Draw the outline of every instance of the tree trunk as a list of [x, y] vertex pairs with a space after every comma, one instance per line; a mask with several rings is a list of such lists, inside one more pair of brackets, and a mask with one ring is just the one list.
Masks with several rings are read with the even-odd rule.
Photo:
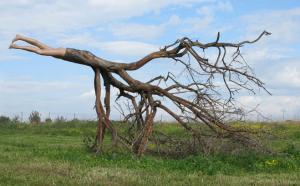
[[133, 145], [133, 152], [139, 156], [142, 156], [144, 153], [146, 149], [146, 147], [148, 140], [152, 133], [153, 128], [153, 124], [154, 118], [156, 114], [156, 107], [154, 107], [150, 112], [147, 118], [146, 117], [146, 122], [144, 127], [142, 133], [141, 132], [137, 139]]
[[104, 113], [102, 112], [101, 105], [101, 85], [100, 70], [96, 68], [94, 70], [95, 73], [94, 84], [96, 99], [95, 104], [95, 108], [97, 113], [98, 121], [95, 143], [93, 149], [98, 153], [102, 151], [102, 145], [104, 137], [104, 132], [105, 132], [103, 123], [103, 119]]

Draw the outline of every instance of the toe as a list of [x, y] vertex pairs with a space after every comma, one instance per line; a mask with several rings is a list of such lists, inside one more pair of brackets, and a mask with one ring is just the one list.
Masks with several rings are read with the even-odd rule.
[[9, 49], [15, 48], [15, 44], [11, 44], [9, 47]]
[[12, 39], [12, 43], [13, 43], [21, 38], [21, 35], [17, 34], [13, 40]]

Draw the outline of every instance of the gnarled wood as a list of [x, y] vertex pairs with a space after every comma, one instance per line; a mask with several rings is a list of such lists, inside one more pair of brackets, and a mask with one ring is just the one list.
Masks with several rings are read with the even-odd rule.
[[[98, 118], [98, 125], [95, 146], [99, 151], [104, 138], [105, 128], [112, 134], [112, 140], [121, 142], [139, 156], [145, 153], [147, 142], [153, 130], [153, 123], [156, 113], [157, 108], [162, 109], [176, 120], [188, 131], [194, 136], [199, 136], [199, 140], [201, 134], [188, 125], [190, 120], [207, 125], [216, 135], [231, 138], [254, 146], [256, 145], [247, 134], [247, 130], [234, 128], [224, 122], [224, 120], [228, 114], [235, 113], [240, 110], [235, 107], [233, 95], [241, 89], [245, 89], [255, 93], [253, 86], [261, 88], [265, 90], [264, 83], [254, 76], [250, 68], [242, 56], [240, 50], [244, 45], [254, 43], [261, 39], [264, 35], [270, 35], [269, 32], [264, 31], [255, 39], [251, 41], [244, 41], [237, 43], [233, 43], [219, 42], [220, 38], [219, 32], [216, 41], [204, 44], [198, 41], [193, 41], [186, 37], [178, 40], [173, 43], [134, 62], [126, 63], [118, 63], [100, 58], [88, 51], [80, 50], [69, 48], [52, 48], [38, 41], [28, 37], [17, 35], [9, 48], [20, 49], [36, 53], [42, 55], [50, 56], [71, 62], [91, 67], [95, 73], [95, 79], [94, 83], [96, 98], [96, 110]], [[110, 123], [110, 91], [111, 85], [120, 91], [119, 97], [126, 99], [132, 104], [132, 112], [125, 117], [126, 119], [134, 118], [137, 127], [135, 140], [131, 141], [119, 135]], [[177, 63], [181, 64], [190, 79], [190, 82], [185, 81], [181, 82], [170, 73], [166, 76], [158, 76], [146, 82], [142, 82], [130, 76], [127, 71], [137, 70], [157, 58], [168, 58]], [[204, 51], [210, 48], [218, 49], [217, 56], [215, 60], [206, 59], [199, 51]], [[215, 77], [223, 82], [223, 89], [227, 90], [228, 96], [225, 100], [221, 92], [214, 83]], [[102, 76], [106, 92], [104, 101], [105, 109], [103, 107], [101, 99], [101, 76]], [[165, 100], [172, 102], [178, 111], [173, 111], [161, 103]], [[235, 50], [231, 60], [228, 61], [226, 57], [228, 47]], [[29, 46], [20, 46], [14, 43], [19, 40], [32, 44]], [[167, 87], [161, 85], [161, 81], [168, 85]], [[122, 78], [122, 82], [114, 77]], [[186, 95], [192, 96], [192, 99], [186, 97]]]

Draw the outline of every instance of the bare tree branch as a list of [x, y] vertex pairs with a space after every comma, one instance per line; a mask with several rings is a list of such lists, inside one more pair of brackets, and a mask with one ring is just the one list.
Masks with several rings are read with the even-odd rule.
[[[119, 63], [106, 60], [96, 56], [88, 51], [80, 50], [69, 48], [52, 48], [38, 41], [28, 37], [17, 35], [10, 47], [11, 48], [24, 50], [42, 55], [50, 56], [71, 62], [92, 67], [95, 73], [95, 78], [94, 82], [96, 98], [96, 110], [98, 117], [98, 125], [95, 146], [96, 151], [101, 151], [105, 129], [108, 129], [112, 135], [113, 141], [119, 141], [138, 155], [142, 155], [145, 151], [147, 146], [147, 142], [152, 133], [154, 120], [158, 108], [167, 113], [182, 125], [187, 131], [200, 140], [202, 134], [191, 126], [188, 121], [192, 120], [207, 126], [218, 136], [228, 137], [254, 146], [258, 146], [250, 137], [245, 134], [250, 131], [237, 129], [227, 124], [224, 119], [228, 115], [234, 113], [238, 113], [238, 109], [235, 105], [234, 100], [234, 95], [243, 89], [255, 93], [255, 87], [261, 88], [269, 93], [266, 89], [263, 82], [255, 76], [252, 70], [246, 62], [241, 53], [241, 48], [247, 44], [252, 44], [258, 41], [264, 36], [270, 35], [268, 31], [263, 31], [256, 39], [233, 43], [220, 42], [220, 33], [218, 33], [216, 41], [204, 44], [198, 41], [194, 41], [187, 37], [178, 40], [173, 43], [134, 62], [126, 63]], [[131, 112], [127, 115], [122, 111], [126, 120], [132, 119], [136, 124], [137, 128], [135, 138], [131, 141], [119, 135], [110, 123], [110, 114], [111, 110], [110, 105], [111, 85], [119, 90], [119, 98], [123, 97], [128, 100], [128, 108]], [[161, 75], [153, 78], [147, 82], [143, 82], [130, 76], [127, 72], [140, 69], [147, 64], [158, 58], [168, 58], [173, 62], [181, 64], [183, 69], [182, 74], [186, 72], [188, 79], [181, 81], [170, 72], [165, 76]], [[210, 48], [217, 49], [216, 60], [211, 60], [205, 57], [205, 51]], [[104, 110], [101, 99], [101, 76], [105, 87]], [[27, 42], [31, 46], [20, 46], [14, 43], [19, 40]], [[175, 106], [174, 110], [166, 106], [161, 101], [170, 102]], [[228, 54], [228, 49], [234, 50], [231, 60], [227, 60]], [[223, 90], [226, 90], [228, 95], [226, 98]], [[165, 86], [161, 86], [161, 82], [164, 82]]]

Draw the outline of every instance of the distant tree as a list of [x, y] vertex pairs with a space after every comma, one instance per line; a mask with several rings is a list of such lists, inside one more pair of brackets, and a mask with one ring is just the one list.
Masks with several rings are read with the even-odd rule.
[[81, 121], [77, 118], [74, 118], [70, 121], [73, 122], [78, 122]]
[[21, 120], [20, 116], [16, 115], [12, 118], [11, 122], [12, 121], [14, 123], [20, 123], [21, 121]]
[[31, 124], [40, 124], [41, 122], [41, 117], [39, 112], [37, 111], [32, 111], [29, 117], [29, 120]]
[[45, 121], [47, 123], [52, 123], [52, 119], [50, 118], [46, 118]]
[[0, 116], [0, 124], [5, 124], [10, 122], [10, 118], [6, 116]]
[[67, 121], [67, 119], [62, 116], [58, 116], [55, 120], [56, 123], [62, 123]]

